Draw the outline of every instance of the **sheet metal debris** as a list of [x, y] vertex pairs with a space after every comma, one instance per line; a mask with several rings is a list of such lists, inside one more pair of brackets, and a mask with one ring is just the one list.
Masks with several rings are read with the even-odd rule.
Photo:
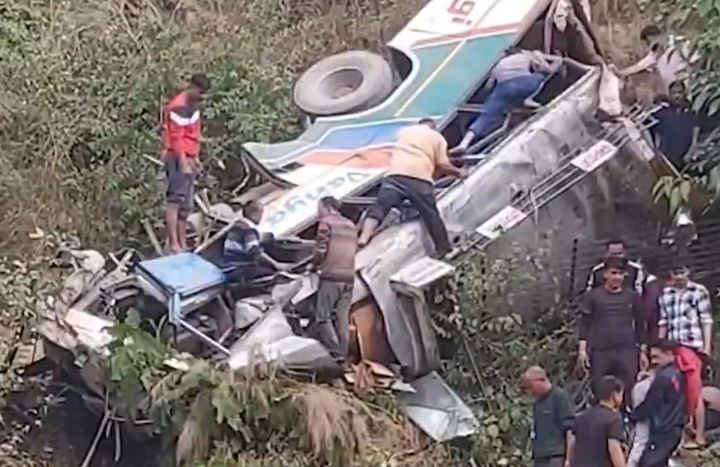
[[479, 423], [472, 411], [435, 371], [412, 382], [411, 385], [416, 392], [398, 394], [397, 399], [403, 412], [421, 429], [436, 441], [441, 442], [450, 440], [455, 438], [468, 436], [476, 432], [479, 427]]

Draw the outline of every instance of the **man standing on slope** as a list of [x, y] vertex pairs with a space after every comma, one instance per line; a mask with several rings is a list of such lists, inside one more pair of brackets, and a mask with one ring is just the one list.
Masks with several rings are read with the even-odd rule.
[[[680, 344], [675, 352], [677, 366], [687, 377], [687, 414], [689, 418], [694, 418], [702, 387], [701, 374], [703, 366], [703, 359], [711, 356], [712, 342], [712, 326], [713, 322], [711, 298], [707, 288], [690, 280], [688, 268], [683, 261], [677, 259], [671, 267], [670, 280], [659, 297], [660, 317], [658, 324], [658, 334], [661, 339], [666, 339]], [[694, 443], [688, 443], [687, 448], [695, 448], [705, 444], [704, 433], [698, 431]]]
[[462, 177], [464, 172], [451, 163], [447, 154], [447, 143], [442, 134], [437, 130], [434, 120], [430, 118], [424, 118], [417, 124], [401, 129], [398, 133], [391, 157], [388, 175], [383, 181], [375, 202], [369, 210], [363, 223], [358, 246], [363, 247], [369, 242], [377, 227], [391, 208], [400, 206], [405, 199], [409, 199], [412, 205], [419, 213], [422, 220], [429, 232], [439, 257], [450, 251], [450, 243], [447, 231], [436, 204], [433, 183], [433, 176], [436, 171], [456, 177]]
[[200, 109], [204, 94], [210, 89], [209, 79], [203, 74], [194, 74], [186, 89], [171, 99], [162, 112], [163, 136], [163, 150], [162, 159], [164, 163], [167, 177], [166, 206], [166, 238], [168, 250], [174, 253], [187, 249], [186, 234], [187, 225], [186, 219], [193, 207], [193, 188], [195, 179], [200, 170], [199, 154], [201, 130]]
[[627, 391], [631, 391], [636, 379], [639, 365], [643, 370], [647, 367], [646, 329], [644, 312], [639, 295], [633, 290], [623, 286], [625, 275], [625, 259], [613, 257], [606, 260], [603, 274], [604, 284], [585, 293], [582, 303], [582, 314], [580, 323], [578, 352], [580, 363], [590, 369], [592, 390], [598, 397], [598, 388], [604, 376], [611, 374], [622, 380]]
[[316, 310], [308, 332], [320, 341], [337, 361], [345, 362], [348, 356], [350, 307], [352, 302], [353, 285], [355, 278], [355, 256], [357, 249], [357, 230], [355, 224], [340, 213], [341, 203], [335, 197], [325, 196], [318, 202], [318, 228], [313, 262], [320, 273], [320, 281], [316, 297]]

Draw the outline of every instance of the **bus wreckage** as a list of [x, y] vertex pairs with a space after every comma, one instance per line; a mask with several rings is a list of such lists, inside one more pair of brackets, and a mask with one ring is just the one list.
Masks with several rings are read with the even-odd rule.
[[[196, 251], [139, 260], [131, 253], [108, 261], [95, 251], [72, 251], [78, 267], [36, 326], [47, 357], [80, 376], [87, 393], [100, 399], [105, 393], [98, 362], [108, 356], [109, 330], [131, 307], [156, 325], [165, 340], [180, 351], [226, 362], [231, 369], [241, 369], [257, 358], [289, 368], [319, 372], [339, 370], [324, 346], [304, 334], [318, 280], [304, 269], [310, 258], [317, 200], [329, 194], [343, 201], [343, 213], [357, 222], [373, 199], [386, 169], [395, 131], [428, 115], [437, 119], [450, 146], [457, 144], [470, 119], [482, 111], [486, 76], [509, 45], [558, 51], [546, 41], [534, 42], [538, 31], [552, 30], [553, 41], [574, 46], [559, 51], [570, 57], [560, 73], [550, 76], [536, 99], [543, 107], [512, 111], [503, 127], [454, 160], [469, 169], [468, 177], [460, 181], [438, 180], [436, 186], [438, 206], [455, 246], [449, 258], [432, 259], [432, 241], [410, 207], [390, 212], [371, 242], [358, 253], [351, 319], [351, 360], [370, 364], [377, 386], [394, 392], [401, 408], [414, 423], [437, 442], [474, 434], [479, 422], [472, 411], [440, 377], [441, 358], [424, 294], [436, 281], [451, 274], [470, 248], [489, 248], [501, 235], [522, 242], [539, 232], [563, 231], [594, 238], [612, 216], [634, 215], [612, 211], [620, 198], [642, 206], [656, 177], [652, 168], [659, 159], [643, 138], [641, 125], [648, 117], [640, 111], [620, 108], [618, 82], [604, 67], [585, 12], [578, 1], [552, 2], [541, 0], [431, 0], [389, 44], [387, 58], [353, 51], [324, 59], [306, 73], [326, 76], [328, 82], [302, 77], [295, 88], [295, 101], [310, 116], [307, 130], [295, 141], [271, 145], [248, 143], [244, 161], [267, 181], [235, 200], [211, 205], [198, 197], [199, 210], [190, 220], [197, 238]], [[275, 259], [297, 265], [291, 270], [248, 279], [229, 272], [242, 270], [242, 264], [223, 264], [221, 244], [230, 227], [242, 217], [236, 205], [253, 198], [264, 204], [266, 217], [259, 226]], [[332, 87], [350, 87], [350, 92], [335, 94]], [[559, 8], [564, 4], [564, 22], [558, 22]], [[352, 371], [344, 379], [353, 382]]]

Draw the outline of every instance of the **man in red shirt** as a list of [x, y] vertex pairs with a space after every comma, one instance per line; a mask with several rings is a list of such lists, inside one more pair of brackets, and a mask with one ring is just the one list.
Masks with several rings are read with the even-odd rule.
[[201, 133], [200, 106], [204, 96], [210, 88], [209, 79], [203, 74], [194, 74], [186, 89], [172, 98], [164, 108], [162, 117], [163, 129], [163, 159], [168, 180], [166, 196], [166, 236], [168, 248], [172, 252], [178, 252], [187, 249], [186, 236], [186, 219], [193, 207], [193, 185], [200, 168], [199, 154]]

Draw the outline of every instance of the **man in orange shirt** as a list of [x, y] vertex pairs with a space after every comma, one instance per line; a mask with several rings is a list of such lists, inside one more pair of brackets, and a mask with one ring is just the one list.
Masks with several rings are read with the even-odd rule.
[[388, 175], [383, 182], [374, 205], [369, 209], [363, 224], [358, 246], [363, 247], [368, 243], [377, 227], [391, 208], [400, 206], [405, 199], [409, 199], [413, 207], [418, 211], [432, 238], [438, 253], [441, 257], [450, 250], [450, 244], [444, 223], [437, 208], [433, 187], [433, 174], [438, 172], [461, 178], [465, 172], [451, 164], [447, 154], [447, 143], [441, 133], [437, 131], [435, 121], [429, 118], [424, 118], [417, 124], [401, 129], [398, 133], [391, 157]]
[[199, 155], [201, 130], [200, 107], [204, 95], [210, 88], [210, 81], [204, 74], [194, 74], [186, 89], [171, 99], [164, 108], [162, 116], [163, 130], [163, 159], [168, 181], [166, 196], [166, 232], [167, 246], [171, 252], [178, 252], [187, 249], [186, 236], [187, 223], [186, 219], [193, 207], [193, 185], [200, 168]]

